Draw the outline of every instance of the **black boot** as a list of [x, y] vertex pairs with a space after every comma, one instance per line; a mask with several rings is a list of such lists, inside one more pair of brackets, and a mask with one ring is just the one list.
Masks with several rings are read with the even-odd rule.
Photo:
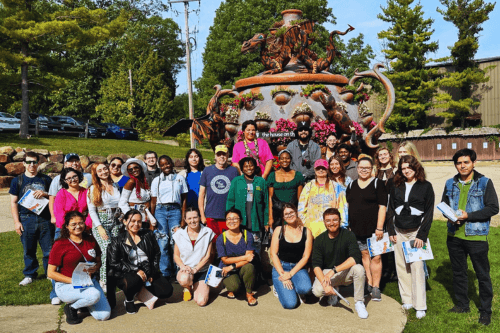
[[77, 309], [72, 308], [69, 303], [64, 306], [64, 312], [66, 316], [66, 322], [71, 325], [78, 324], [82, 322], [82, 319], [79, 318], [78, 315]]
[[127, 313], [129, 314], [133, 314], [137, 313], [137, 309], [134, 303], [134, 301], [124, 301], [125, 308]]

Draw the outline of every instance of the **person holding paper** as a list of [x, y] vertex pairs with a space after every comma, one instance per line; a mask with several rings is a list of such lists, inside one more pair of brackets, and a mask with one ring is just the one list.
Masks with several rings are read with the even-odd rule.
[[299, 301], [298, 296], [302, 298], [311, 291], [312, 286], [306, 267], [312, 252], [313, 237], [310, 230], [304, 227], [302, 222], [298, 217], [298, 213], [296, 207], [289, 203], [283, 203], [282, 218], [286, 223], [275, 228], [271, 244], [270, 253], [274, 266], [272, 272], [273, 285], [282, 306], [286, 309], [292, 309], [298, 307]]
[[168, 279], [175, 274], [173, 264], [173, 245], [171, 249], [171, 242], [173, 234], [178, 230], [184, 212], [186, 208], [186, 200], [189, 189], [184, 177], [175, 172], [173, 160], [169, 156], [163, 155], [159, 159], [159, 165], [161, 170], [161, 174], [153, 179], [151, 186], [151, 212], [155, 217], [158, 223], [155, 233], [161, 251], [160, 266], [161, 273]]
[[[48, 277], [55, 281], [55, 290], [59, 298], [66, 303], [64, 310], [66, 317], [66, 322], [71, 325], [81, 323], [82, 320], [78, 316], [77, 310], [81, 308], [87, 308], [92, 316], [98, 320], [106, 320], [110, 317], [111, 309], [103, 291], [95, 277], [98, 273], [101, 266], [101, 251], [95, 239], [86, 231], [85, 218], [79, 211], [71, 211], [66, 213], [63, 224], [61, 227], [61, 236], [54, 244], [49, 258], [48, 269]], [[92, 277], [93, 286], [82, 288], [78, 288], [72, 284], [73, 271], [81, 262], [94, 263], [96, 264], [87, 269], [87, 273]]]
[[138, 210], [132, 209], [125, 214], [119, 235], [111, 240], [108, 250], [108, 285], [109, 287], [108, 298], [113, 308], [116, 302], [114, 290], [115, 286], [124, 291], [125, 297], [125, 309], [128, 314], [133, 314], [138, 311], [134, 303], [134, 297], [144, 287], [155, 296], [162, 299], [170, 297], [173, 292], [173, 287], [169, 282], [161, 273], [159, 269], [161, 252], [154, 234], [151, 230], [142, 228], [142, 214]]
[[212, 253], [212, 241], [216, 234], [209, 228], [201, 225], [200, 220], [200, 214], [197, 208], [189, 207], [185, 210], [184, 219], [181, 223], [181, 229], [174, 233], [173, 237], [175, 242], [174, 253], [174, 261], [180, 269], [177, 275], [177, 280], [184, 289], [184, 293], [183, 297], [184, 301], [189, 301], [194, 296], [194, 301], [200, 306], [205, 306], [208, 300], [209, 294], [209, 286], [205, 284], [205, 280]]
[[399, 284], [399, 288], [403, 304], [405, 310], [415, 309], [417, 320], [425, 317], [427, 308], [426, 303], [426, 289], [424, 264], [422, 260], [406, 264], [402, 243], [408, 241], [414, 241], [414, 247], [421, 248], [427, 240], [432, 222], [434, 209], [434, 193], [431, 183], [427, 181], [424, 169], [418, 160], [413, 155], [405, 155], [400, 158], [394, 181], [394, 185], [391, 189], [386, 222], [390, 239], [394, 244], [394, 252], [396, 263], [396, 268]]
[[92, 232], [101, 249], [103, 263], [100, 272], [100, 285], [106, 293], [106, 261], [107, 247], [110, 243], [111, 237], [117, 237], [119, 225], [116, 224], [114, 216], [118, 207], [120, 197], [120, 193], [118, 185], [112, 181], [108, 164], [98, 162], [93, 164], [91, 168], [92, 180], [92, 184], [88, 190], [87, 203], [89, 214], [92, 220]]
[[316, 277], [312, 287], [312, 293], [317, 297], [328, 296], [328, 304], [335, 306], [338, 302], [338, 286], [354, 284], [354, 291], [355, 309], [360, 319], [364, 319], [368, 318], [368, 313], [365, 306], [364, 301], [365, 271], [362, 265], [361, 253], [357, 243], [356, 237], [351, 231], [341, 228], [341, 214], [337, 208], [327, 208], [323, 214], [323, 220], [327, 230], [318, 236], [313, 244], [312, 259], [312, 266]]
[[478, 280], [480, 304], [478, 308], [480, 313], [479, 324], [489, 325], [491, 321], [493, 292], [490, 274], [490, 265], [488, 259], [488, 237], [491, 217], [499, 212], [498, 198], [492, 181], [475, 170], [476, 158], [476, 152], [470, 149], [460, 149], [452, 158], [458, 173], [455, 177], [447, 180], [442, 197], [442, 201], [449, 205], [452, 209], [458, 212], [458, 219], [455, 223], [448, 219], [448, 234], [447, 243], [453, 274], [453, 285], [456, 301], [455, 306], [448, 312], [461, 313], [470, 312], [468, 292], [467, 255], [471, 260]]

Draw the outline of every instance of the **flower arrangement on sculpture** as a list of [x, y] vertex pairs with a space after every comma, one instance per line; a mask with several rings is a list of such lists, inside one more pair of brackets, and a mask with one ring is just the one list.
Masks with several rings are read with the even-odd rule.
[[236, 142], [239, 142], [244, 140], [244, 132], [240, 130], [239, 132], [238, 130]]
[[295, 108], [293, 112], [292, 117], [302, 114], [308, 114], [312, 115], [313, 113], [312, 109], [311, 108], [306, 102], [303, 103]]
[[272, 121], [272, 119], [269, 113], [264, 111], [262, 113], [261, 111], [257, 111], [254, 118], [256, 120], [268, 120]]
[[336, 105], [345, 112], [347, 112], [347, 103], [346, 103], [342, 101], [338, 101], [337, 103], [336, 101]]
[[322, 120], [318, 120], [317, 122], [313, 122], [311, 125], [312, 129], [314, 130], [313, 139], [315, 142], [321, 145], [325, 145], [327, 139], [329, 135], [336, 132], [335, 128], [335, 124], [331, 123], [326, 122], [328, 121]]
[[361, 136], [362, 135], [364, 131], [361, 125], [357, 122], [353, 121], [353, 126], [355, 130], [355, 132], [357, 136]]
[[224, 121], [228, 123], [238, 123], [239, 113], [237, 107], [236, 107], [233, 105], [227, 105], [227, 108], [225, 112]]
[[314, 85], [309, 84], [305, 87], [302, 87], [301, 89], [302, 91], [300, 95], [307, 98], [315, 91], [318, 90], [320, 90], [328, 94], [331, 94], [331, 91], [325, 85], [321, 84], [312, 84]]
[[[298, 125], [294, 122], [288, 119], [281, 118], [276, 121], [275, 122], [275, 127], [271, 128], [269, 131], [270, 133], [283, 132], [290, 132], [290, 133], [296, 130]], [[294, 138], [292, 137], [271, 137], [271, 143], [278, 145], [286, 145], [291, 142]]]
[[370, 111], [368, 107], [365, 103], [361, 103], [358, 108], [359, 114], [361, 115], [365, 115], [369, 113]]
[[292, 89], [281, 86], [278, 86], [271, 90], [270, 95], [273, 96], [277, 93], [281, 92], [285, 92], [291, 95], [292, 96], [296, 94], [297, 92], [297, 90]]

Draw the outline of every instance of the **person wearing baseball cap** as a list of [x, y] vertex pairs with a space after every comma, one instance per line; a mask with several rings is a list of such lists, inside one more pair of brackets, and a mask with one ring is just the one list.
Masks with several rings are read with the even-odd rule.
[[312, 129], [307, 121], [297, 123], [297, 129], [295, 132], [296, 139], [291, 142], [287, 147], [287, 150], [291, 152], [292, 157], [291, 169], [301, 172], [307, 182], [315, 178], [315, 174], [313, 166], [315, 162], [321, 158], [321, 150], [318, 144], [311, 140], [312, 134]]
[[314, 164], [315, 179], [306, 184], [304, 187], [299, 200], [298, 213], [305, 226], [310, 229], [314, 237], [315, 238], [326, 230], [323, 220], [323, 212], [329, 208], [339, 208], [339, 202], [343, 202], [340, 197], [346, 194], [336, 191], [340, 185], [330, 180], [328, 176], [328, 162], [323, 159], [318, 159]]
[[221, 234], [223, 230], [227, 229], [225, 218], [225, 213], [226, 203], [232, 180], [239, 175], [238, 169], [228, 164], [228, 148], [223, 144], [215, 146], [215, 164], [205, 168], [200, 179], [200, 187], [199, 191], [198, 204], [200, 212], [201, 222], [212, 229], [216, 235]]

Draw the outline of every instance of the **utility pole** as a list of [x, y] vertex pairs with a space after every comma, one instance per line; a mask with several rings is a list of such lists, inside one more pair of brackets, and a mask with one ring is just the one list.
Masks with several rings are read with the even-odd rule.
[[[189, 2], [195, 1], [200, 2], [200, 0], [174, 0], [169, 2], [170, 4], [175, 3], [184, 3], [185, 17], [185, 31], [186, 53], [187, 75], [188, 90], [189, 112], [189, 118], [193, 120], [194, 119], [193, 100], [192, 82], [191, 73], [190, 49], [189, 38], [189, 25], [188, 21], [189, 15]], [[195, 148], [195, 142], [193, 137], [192, 128], [191, 126], [190, 131], [190, 138], [191, 148]]]

